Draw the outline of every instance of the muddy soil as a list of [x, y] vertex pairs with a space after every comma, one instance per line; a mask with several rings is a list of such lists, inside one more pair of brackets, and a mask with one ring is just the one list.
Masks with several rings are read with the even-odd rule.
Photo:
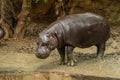
[[109, 77], [119, 77], [120, 79], [120, 32], [119, 27], [116, 27], [111, 29], [111, 37], [108, 41], [106, 45], [107, 46], [106, 49], [104, 57], [104, 59], [97, 59], [93, 57], [96, 55], [96, 47], [94, 46], [87, 48], [82, 49], [80, 48], [75, 48], [74, 52], [74, 56], [77, 60], [76, 66], [72, 67], [70, 67], [66, 65], [59, 65], [59, 61], [60, 57], [57, 51], [57, 50], [52, 51], [51, 55], [46, 59], [40, 59], [36, 58], [35, 54], [36, 50], [37, 47], [36, 42], [37, 37], [33, 36], [26, 37], [24, 40], [16, 41], [12, 39], [11, 39], [7, 41], [2, 41], [0, 45], [0, 72], [34, 72], [44, 70], [57, 71], [61, 71], [70, 73], [74, 73], [88, 75], [106, 76]]

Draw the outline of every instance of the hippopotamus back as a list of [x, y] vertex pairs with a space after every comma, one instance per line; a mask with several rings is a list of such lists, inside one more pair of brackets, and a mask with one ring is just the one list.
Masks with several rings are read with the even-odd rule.
[[[62, 18], [56, 21], [48, 27], [48, 31], [52, 32], [56, 31], [57, 33], [58, 38], [60, 42], [63, 42], [61, 43], [60, 44], [60, 45], [64, 43], [64, 44], [68, 44], [73, 46], [76, 47], [89, 47], [96, 44], [103, 42], [105, 42], [109, 37], [109, 26], [107, 22], [103, 18], [103, 17], [97, 15], [92, 13], [86, 13], [84, 14], [78, 14], [70, 15], [64, 18]], [[51, 28], [52, 27], [54, 28]]]

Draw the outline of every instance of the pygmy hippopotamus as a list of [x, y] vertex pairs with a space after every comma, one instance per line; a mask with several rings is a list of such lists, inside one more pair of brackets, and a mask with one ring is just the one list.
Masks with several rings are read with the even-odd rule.
[[4, 37], [5, 33], [3, 29], [2, 29], [0, 25], [0, 40]]
[[37, 43], [38, 46], [36, 56], [41, 59], [47, 58], [49, 56], [50, 52], [56, 48], [57, 48], [58, 51], [60, 55], [61, 59], [61, 64], [65, 64], [65, 53], [67, 56], [67, 64], [70, 66], [74, 66], [75, 61], [73, 57], [73, 49], [76, 47], [82, 48], [86, 48], [95, 45], [97, 48], [97, 57], [103, 57], [103, 53], [104, 55], [106, 41], [107, 41], [110, 35], [110, 28], [108, 22], [102, 17], [96, 14], [90, 13], [83, 13], [79, 14], [75, 14], [69, 15], [58, 20], [57, 20], [51, 24], [44, 30], [39, 34], [38, 42]]

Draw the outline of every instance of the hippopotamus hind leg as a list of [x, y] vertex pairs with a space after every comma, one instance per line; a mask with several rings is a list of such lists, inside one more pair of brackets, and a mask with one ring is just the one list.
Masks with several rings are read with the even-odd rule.
[[105, 43], [101, 43], [96, 45], [97, 47], [97, 56], [95, 57], [99, 58], [103, 58], [104, 53], [105, 49]]

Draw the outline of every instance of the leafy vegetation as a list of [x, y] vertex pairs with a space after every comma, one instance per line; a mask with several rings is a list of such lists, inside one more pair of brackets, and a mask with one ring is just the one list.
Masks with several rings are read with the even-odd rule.
[[[35, 2], [36, 3], [37, 3], [41, 0], [34, 0]], [[43, 0], [45, 4], [48, 0]]]

